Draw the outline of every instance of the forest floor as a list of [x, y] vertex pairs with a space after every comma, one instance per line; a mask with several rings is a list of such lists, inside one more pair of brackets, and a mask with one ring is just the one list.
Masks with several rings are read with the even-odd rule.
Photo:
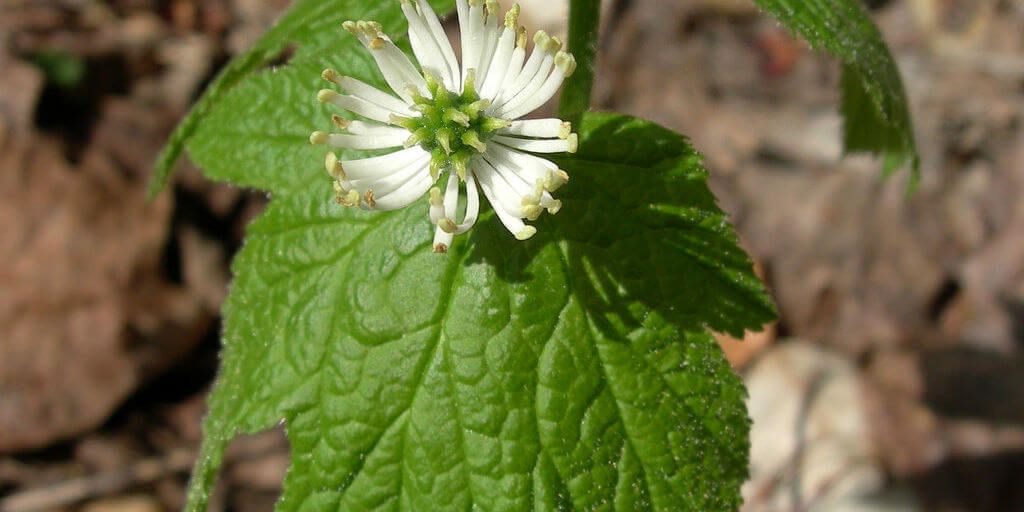
[[[742, 340], [720, 339], [729, 359], [748, 382], [753, 420], [752, 479], [744, 489], [747, 510], [1024, 511], [1024, 176], [1024, 2], [1017, 0], [898, 0], [869, 2], [902, 70], [914, 113], [924, 178], [916, 194], [905, 196], [905, 173], [882, 181], [879, 162], [862, 156], [842, 158], [837, 63], [795, 39], [744, 0], [611, 0], [604, 25], [595, 106], [649, 118], [690, 136], [706, 157], [712, 185], [775, 296], [781, 321]], [[265, 207], [265, 196], [208, 182], [187, 162], [180, 165], [172, 189], [150, 204], [144, 194], [155, 157], [171, 130], [222, 65], [257, 39], [289, 2], [280, 0], [0, 0], [0, 260], [0, 474], [0, 511], [144, 512], [179, 509], [200, 434], [204, 398], [217, 368], [219, 312], [230, 278], [228, 265], [249, 221]], [[239, 440], [232, 446], [214, 501], [214, 510], [270, 511], [288, 462], [287, 444], [279, 430]], [[523, 0], [527, 26], [561, 32], [561, 1]]]

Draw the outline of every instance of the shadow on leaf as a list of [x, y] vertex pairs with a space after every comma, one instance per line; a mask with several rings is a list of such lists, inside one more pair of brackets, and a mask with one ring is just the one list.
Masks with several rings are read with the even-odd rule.
[[494, 215], [487, 215], [474, 230], [468, 243], [469, 263], [485, 260], [507, 282], [527, 282], [535, 279], [530, 267], [537, 254], [547, 250], [558, 251], [570, 276], [569, 283], [593, 317], [631, 330], [643, 324], [647, 310], [655, 310], [683, 332], [698, 332], [706, 328], [739, 336], [747, 329], [756, 329], [775, 318], [774, 309], [745, 252], [738, 246], [735, 233], [707, 186], [707, 174], [700, 157], [685, 138], [655, 124], [619, 115], [591, 114], [580, 128], [581, 144], [578, 154], [558, 161], [569, 173], [572, 181], [557, 194], [565, 202], [562, 212], [538, 221], [538, 236], [524, 243], [510, 238]]

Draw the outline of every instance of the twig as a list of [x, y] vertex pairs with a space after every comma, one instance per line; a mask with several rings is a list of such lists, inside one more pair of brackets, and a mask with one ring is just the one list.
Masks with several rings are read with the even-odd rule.
[[195, 451], [190, 449], [178, 449], [161, 456], [142, 460], [125, 468], [72, 479], [16, 493], [0, 500], [0, 512], [33, 512], [55, 508], [77, 502], [90, 497], [111, 494], [137, 484], [153, 481], [168, 474], [187, 471], [192, 465], [196, 456]]

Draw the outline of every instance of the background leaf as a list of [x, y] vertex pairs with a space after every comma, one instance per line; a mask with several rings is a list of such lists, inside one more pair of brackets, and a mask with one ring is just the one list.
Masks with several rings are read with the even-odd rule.
[[844, 116], [844, 144], [847, 152], [871, 152], [883, 157], [885, 175], [889, 174], [909, 163], [911, 168], [910, 187], [914, 186], [919, 179], [919, 161], [908, 104], [899, 71], [877, 28], [857, 0], [753, 0], [756, 4], [775, 16], [785, 25], [816, 47], [825, 49], [843, 61], [842, 93], [842, 112]]

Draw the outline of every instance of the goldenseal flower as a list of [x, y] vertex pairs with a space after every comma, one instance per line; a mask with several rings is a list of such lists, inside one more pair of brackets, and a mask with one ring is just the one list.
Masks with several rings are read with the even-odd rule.
[[[313, 132], [309, 141], [338, 148], [367, 150], [401, 148], [381, 156], [341, 161], [335, 153], [327, 154], [325, 165], [334, 182], [337, 203], [350, 207], [383, 211], [401, 209], [427, 194], [430, 221], [435, 225], [434, 252], [446, 252], [456, 235], [467, 232], [478, 219], [481, 189], [504, 226], [519, 240], [530, 239], [537, 230], [523, 221], [534, 221], [545, 211], [556, 214], [563, 204], [550, 194], [568, 181], [569, 176], [554, 163], [533, 153], [576, 152], [578, 140], [569, 123], [556, 119], [520, 120], [550, 100], [577, 66], [573, 55], [563, 51], [561, 41], [539, 30], [533, 38], [534, 46], [528, 57], [526, 30], [517, 24], [521, 9], [517, 4], [501, 17], [496, 0], [456, 0], [463, 58], [460, 64], [436, 14], [425, 0], [402, 0], [402, 9], [409, 23], [408, 35], [419, 69], [382, 31], [381, 24], [370, 21], [347, 21], [342, 26], [359, 39], [372, 55], [394, 95], [329, 69], [324, 71], [322, 77], [344, 91], [320, 90], [318, 100], [363, 117], [365, 121], [332, 116], [339, 133]], [[434, 186], [442, 175], [448, 176], [444, 191]], [[459, 220], [459, 206], [463, 193], [465, 208]]]

